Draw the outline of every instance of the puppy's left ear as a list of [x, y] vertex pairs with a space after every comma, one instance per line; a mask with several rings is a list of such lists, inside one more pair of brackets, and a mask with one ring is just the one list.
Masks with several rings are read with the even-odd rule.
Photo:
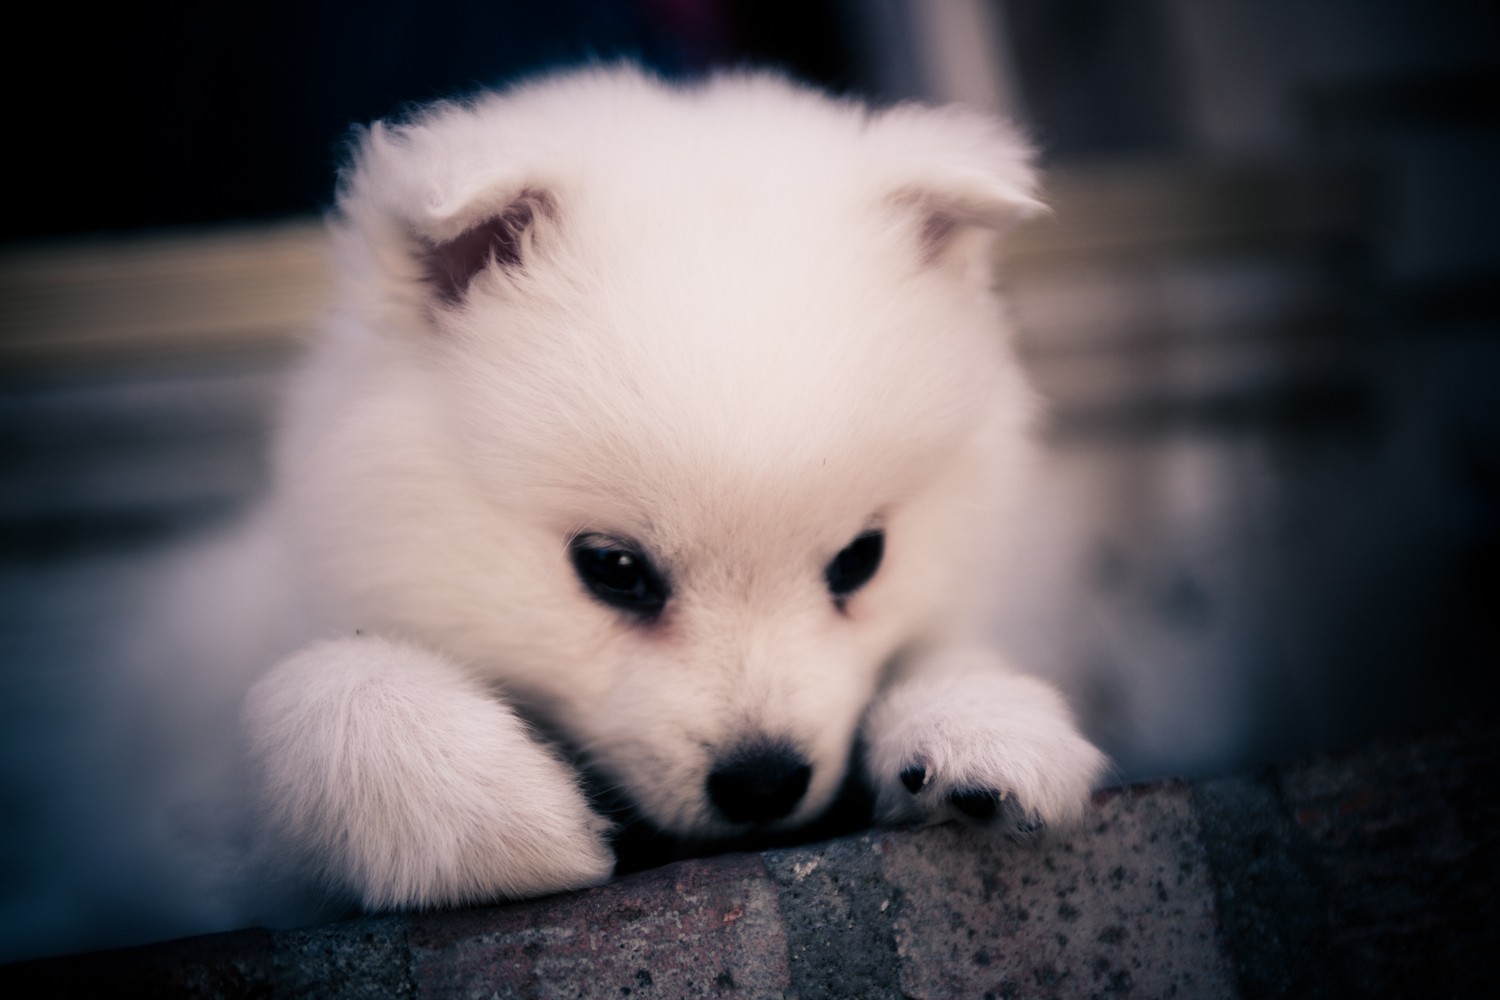
[[897, 181], [891, 201], [914, 227], [916, 250], [924, 266], [956, 269], [972, 280], [987, 281], [996, 240], [1020, 222], [1047, 209], [1036, 193], [1037, 181], [1031, 148], [1009, 125], [956, 108], [922, 109], [903, 107], [890, 110], [874, 126], [887, 132], [887, 141], [898, 134], [904, 143], [905, 176]]
[[898, 191], [894, 201], [916, 217], [918, 249], [924, 264], [968, 267], [982, 258], [987, 260], [998, 238], [1023, 220], [1046, 211], [1044, 204], [1029, 192], [985, 176], [948, 176]]

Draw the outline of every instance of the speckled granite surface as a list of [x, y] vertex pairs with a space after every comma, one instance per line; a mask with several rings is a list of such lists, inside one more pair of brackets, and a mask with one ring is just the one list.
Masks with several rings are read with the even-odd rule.
[[1490, 791], [1500, 753], [1500, 725], [1465, 721], [1431, 733], [1242, 775], [1195, 782], [1164, 781], [1103, 792], [1084, 827], [1025, 847], [953, 827], [861, 834], [812, 845], [686, 861], [631, 875], [596, 890], [524, 903], [451, 912], [370, 917], [303, 931], [251, 931], [0, 967], [0, 992], [7, 996], [628, 997], [1054, 997], [1464, 996], [1493, 995], [1500, 963], [1494, 953], [1500, 809]]

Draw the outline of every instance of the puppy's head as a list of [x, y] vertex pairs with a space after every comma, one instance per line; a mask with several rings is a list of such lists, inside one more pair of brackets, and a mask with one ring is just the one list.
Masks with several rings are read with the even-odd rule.
[[1027, 404], [987, 282], [990, 237], [1034, 205], [1026, 149], [998, 125], [960, 112], [900, 108], [874, 113], [752, 75], [674, 91], [629, 70], [568, 76], [371, 130], [344, 184], [337, 230], [344, 262], [344, 308], [311, 367], [288, 427], [283, 473], [306, 544], [348, 626], [391, 631], [454, 653], [556, 729], [656, 825], [682, 835], [715, 836], [804, 823], [826, 808], [841, 783], [861, 716], [892, 661], [945, 626], [976, 585]]

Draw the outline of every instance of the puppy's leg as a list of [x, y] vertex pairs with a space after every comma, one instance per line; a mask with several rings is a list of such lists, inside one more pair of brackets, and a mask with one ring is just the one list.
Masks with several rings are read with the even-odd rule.
[[331, 887], [354, 894], [366, 908], [420, 907], [533, 895], [600, 883], [611, 875], [614, 860], [605, 839], [609, 824], [588, 808], [574, 771], [533, 738], [516, 714], [459, 667], [423, 649], [372, 637], [321, 642], [280, 663], [249, 693], [245, 720], [273, 845]]
[[1079, 734], [1059, 693], [1042, 681], [1009, 671], [995, 655], [979, 648], [946, 649], [928, 658], [875, 702], [865, 720], [868, 763], [877, 798], [877, 817], [885, 823], [936, 822], [959, 819], [998, 824], [1012, 834], [1023, 835], [1079, 817], [1093, 787], [1108, 765], [1105, 757]]

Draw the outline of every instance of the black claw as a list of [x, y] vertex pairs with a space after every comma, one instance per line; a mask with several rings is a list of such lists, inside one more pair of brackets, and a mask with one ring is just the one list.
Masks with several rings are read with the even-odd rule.
[[1000, 803], [999, 793], [991, 789], [961, 789], [950, 793], [949, 800], [958, 811], [976, 820], [985, 821], [992, 819], [997, 813]]
[[1014, 835], [1022, 838], [1029, 837], [1038, 833], [1046, 827], [1044, 821], [1034, 815], [1026, 818], [1016, 823], [1013, 829]]
[[1004, 822], [1008, 829], [1008, 835], [1013, 839], [1019, 841], [1027, 841], [1039, 834], [1045, 828], [1045, 823], [1037, 813], [1024, 807], [1013, 795], [1004, 801]]
[[926, 767], [919, 763], [908, 766], [901, 771], [899, 777], [905, 788], [913, 795], [917, 794], [925, 785], [927, 778]]

